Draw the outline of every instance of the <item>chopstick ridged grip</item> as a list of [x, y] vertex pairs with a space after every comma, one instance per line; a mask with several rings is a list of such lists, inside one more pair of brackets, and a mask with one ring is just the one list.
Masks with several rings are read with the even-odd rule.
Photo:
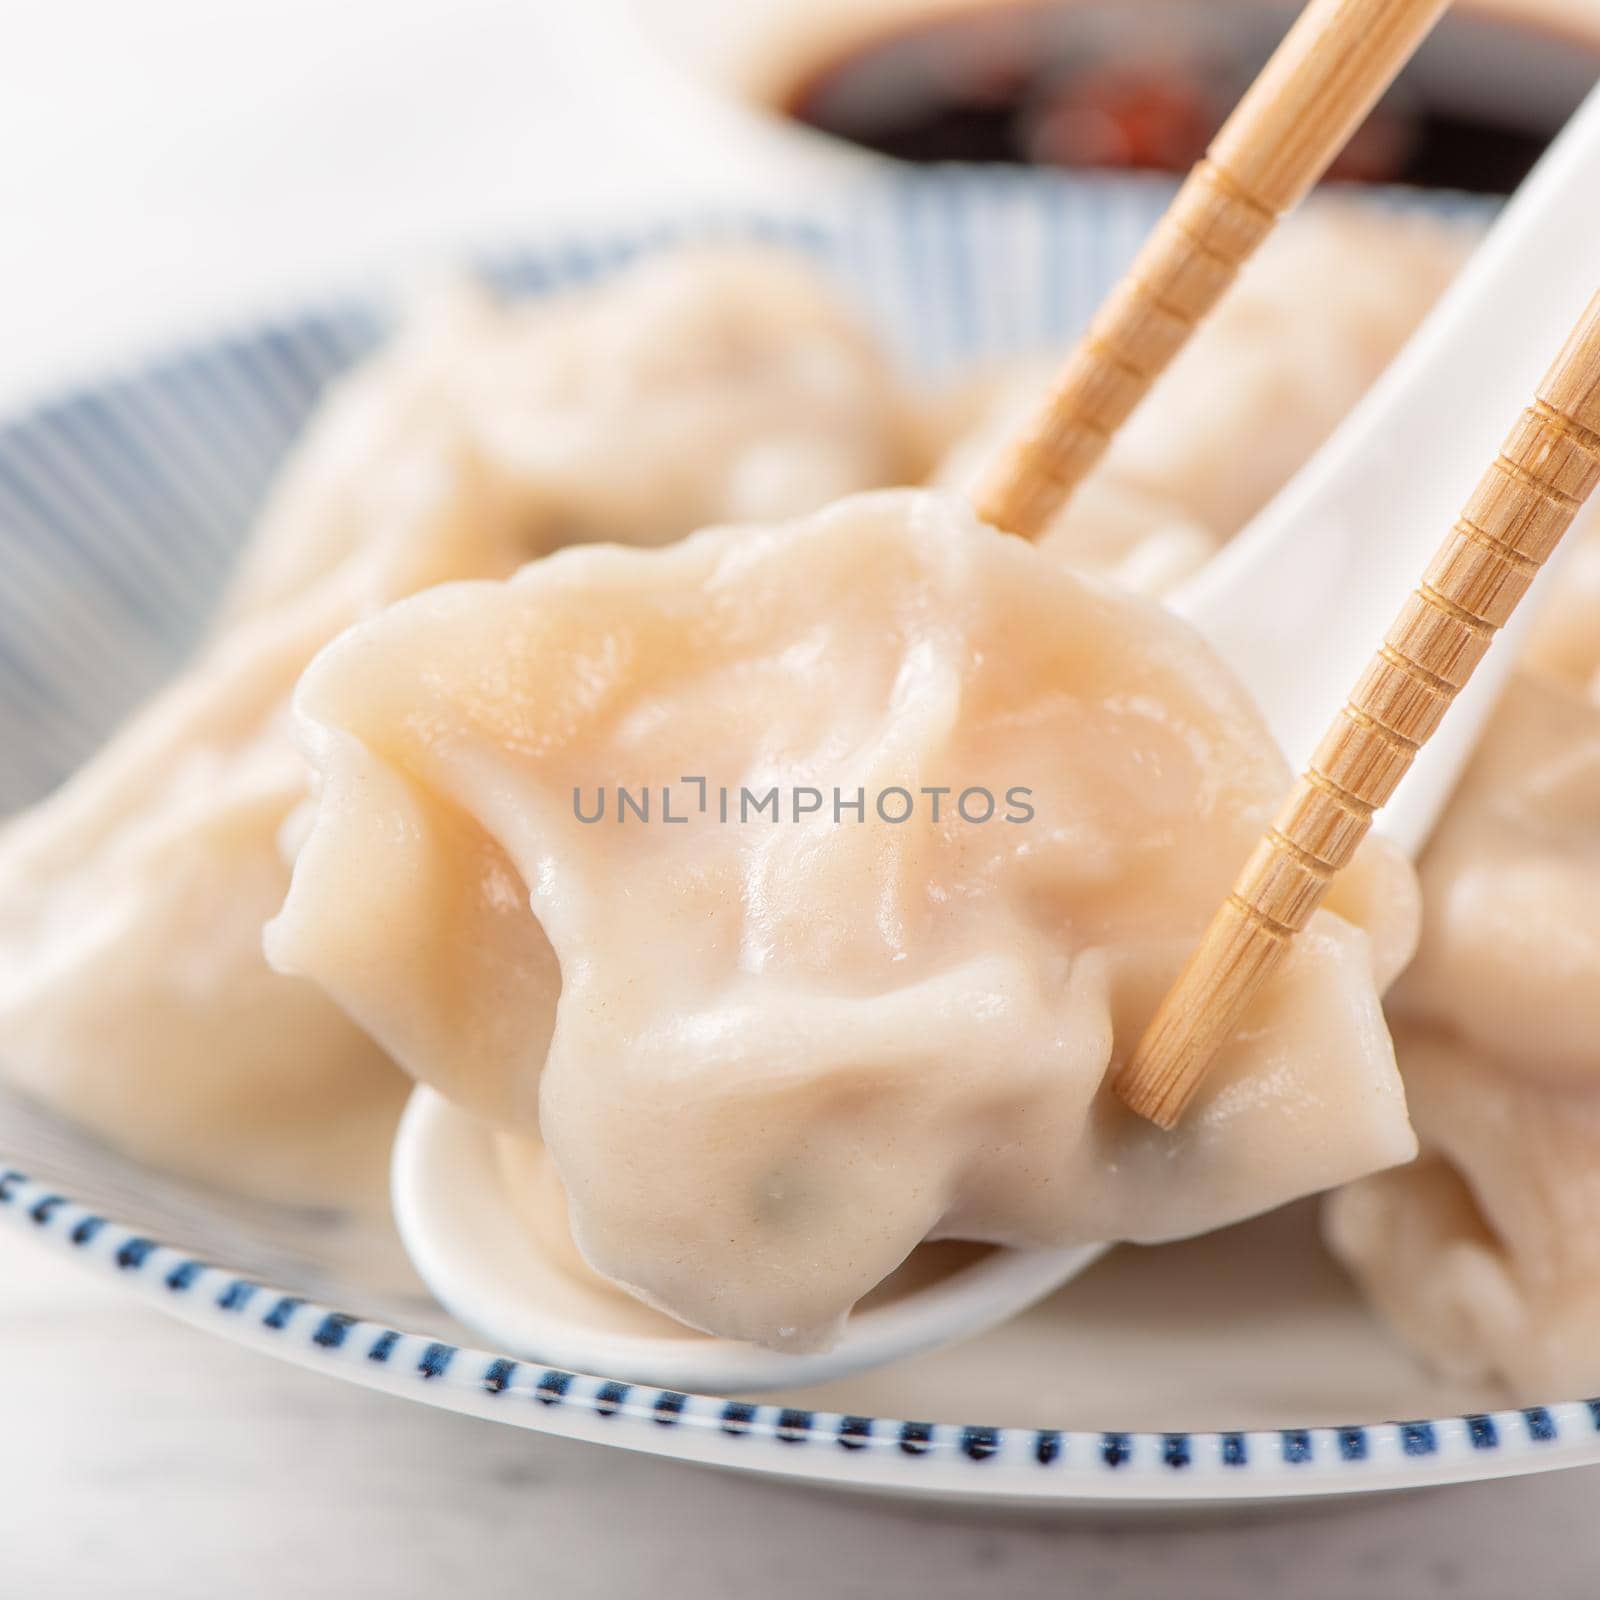
[[1042, 405], [981, 487], [977, 499], [979, 515], [992, 526], [1035, 539], [1102, 455], [1110, 440], [1234, 279], [1240, 266], [1326, 170], [1372, 105], [1427, 33], [1449, 0], [1311, 0], [1191, 173], [1124, 277], [1091, 322]]
[[1597, 295], [1443, 542], [1270, 828], [1263, 837], [1114, 1085], [1133, 1110], [1167, 1128], [1177, 1123], [1218, 1048], [1236, 1030], [1252, 997], [1314, 911], [1333, 876], [1348, 863], [1369, 828], [1373, 813], [1386, 802], [1600, 479], [1600, 299]]
[[1277, 214], [1234, 186], [1223, 170], [1207, 158], [1191, 171], [1160, 222], [1073, 350], [1046, 399], [979, 496], [979, 515], [991, 525], [1034, 539], [1102, 455], [1113, 436], [1234, 279], [1238, 269], [1275, 225]]

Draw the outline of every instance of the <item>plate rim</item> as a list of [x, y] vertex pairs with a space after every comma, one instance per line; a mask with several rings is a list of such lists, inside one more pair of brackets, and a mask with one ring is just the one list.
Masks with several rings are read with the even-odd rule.
[[95, 1210], [9, 1165], [0, 1167], [0, 1219], [186, 1322], [298, 1365], [427, 1404], [545, 1433], [778, 1478], [915, 1496], [1038, 1505], [1219, 1503], [1320, 1498], [1495, 1479], [1600, 1463], [1600, 1397], [1459, 1415], [1327, 1426], [1239, 1430], [1072, 1430], [885, 1418], [796, 1408], [769, 1401], [668, 1390], [531, 1362], [374, 1321], [213, 1264]]

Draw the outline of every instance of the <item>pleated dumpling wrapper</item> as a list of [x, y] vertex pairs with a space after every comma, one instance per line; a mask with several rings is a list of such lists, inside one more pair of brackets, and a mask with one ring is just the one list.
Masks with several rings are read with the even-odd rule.
[[280, 903], [289, 876], [278, 842], [287, 818], [308, 798], [307, 770], [289, 735], [288, 698], [305, 663], [358, 613], [343, 585], [329, 584], [230, 631], [134, 718], [59, 791], [0, 830], [0, 1078], [134, 1158], [209, 1184], [288, 1203], [374, 1210], [406, 1081], [367, 1034], [312, 984], [272, 972], [260, 954], [261, 927]]
[[1417, 960], [1394, 993], [1399, 1057], [1423, 1150], [1419, 1163], [1331, 1195], [1326, 1210], [1327, 1237], [1376, 1305], [1427, 1363], [1456, 1377], [1496, 1381], [1521, 1400], [1600, 1391], [1600, 548], [1599, 532], [1577, 549], [1421, 863], [1426, 912]]
[[392, 345], [347, 381], [299, 452], [294, 472], [269, 507], [231, 598], [230, 615], [247, 614], [300, 592], [355, 551], [366, 555], [370, 595], [381, 600], [463, 574], [503, 576], [533, 557], [575, 542], [661, 545], [713, 522], [775, 519], [807, 512], [851, 491], [912, 481], [925, 465], [918, 421], [876, 341], [819, 273], [779, 249], [746, 246], [688, 248], [652, 256], [594, 287], [512, 303], [464, 283], [426, 300]]
[[320, 983], [418, 1077], [501, 1128], [544, 1139], [568, 1196], [574, 1240], [595, 1269], [686, 1324], [794, 1350], [828, 1344], [853, 1303], [930, 1236], [1037, 1245], [1190, 1235], [1409, 1157], [1414, 1148], [1377, 994], [1408, 953], [1417, 906], [1409, 867], [1371, 851], [1349, 885], [1367, 931], [1328, 911], [1315, 918], [1176, 1134], [1161, 1133], [1120, 1108], [1103, 1085], [1252, 845], [1289, 776], [1248, 699], [1190, 628], [1147, 601], [1055, 566], [1027, 544], [980, 526], [962, 501], [927, 490], [860, 495], [790, 525], [706, 531], [667, 551], [569, 550], [497, 583], [443, 586], [350, 631], [313, 663], [296, 696], [301, 739], [322, 777], [316, 816], [266, 947], [274, 964]]
[[391, 1133], [407, 1086], [377, 1044], [311, 984], [274, 974], [261, 955], [261, 925], [280, 908], [309, 769], [288, 735], [288, 695], [314, 653], [356, 619], [435, 581], [505, 575], [564, 541], [600, 537], [660, 544], [714, 517], [787, 514], [900, 476], [902, 411], [883, 359], [822, 281], [776, 251], [694, 251], [651, 260], [582, 295], [517, 306], [465, 289], [428, 306], [384, 351], [341, 383], [318, 413], [263, 513], [208, 648], [58, 792], [0, 830], [0, 1076], [136, 1158], [223, 1186], [290, 1202], [382, 1205]]

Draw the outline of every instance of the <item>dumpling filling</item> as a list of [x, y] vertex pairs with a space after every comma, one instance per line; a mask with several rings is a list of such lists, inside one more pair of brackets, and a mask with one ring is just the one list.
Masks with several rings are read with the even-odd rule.
[[929, 1237], [1039, 1246], [1191, 1235], [1408, 1158], [1415, 1151], [1378, 995], [1409, 953], [1417, 907], [1411, 871], [1382, 848], [1366, 852], [1334, 910], [1319, 913], [1174, 1135], [1134, 1119], [1103, 1087], [1261, 830], [1289, 777], [1249, 699], [1191, 630], [1167, 613], [981, 526], [955, 497], [908, 491], [857, 497], [790, 525], [706, 531], [669, 550], [570, 549], [502, 581], [443, 585], [351, 629], [313, 662], [296, 697], [301, 742], [320, 774], [315, 816], [266, 948], [278, 970], [315, 980], [410, 1072], [514, 1137], [543, 1143], [565, 1195], [577, 1248], [597, 1271], [695, 1328], [786, 1348], [825, 1347], [854, 1303]]

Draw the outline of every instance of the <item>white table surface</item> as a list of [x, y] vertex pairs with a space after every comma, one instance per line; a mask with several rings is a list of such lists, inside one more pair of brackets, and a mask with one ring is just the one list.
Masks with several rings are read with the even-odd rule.
[[[996, 1595], [1398, 1597], [1592, 1594], [1600, 1561], [1599, 1472], [1175, 1526], [1084, 1521], [1047, 1525], [849, 1500], [693, 1471], [450, 1416], [276, 1364], [170, 1321], [22, 1239], [0, 1233], [0, 1596], [21, 1600], [289, 1596], [917, 1596]], [[729, 125], [607, 21], [608, 0], [3, 0], [0, 16], [0, 406], [262, 301], [440, 261], [467, 242], [501, 242], [575, 212], [602, 212], [633, 197], [781, 190], [769, 141]]]
[[1255, 1595], [1294, 1600], [1592, 1597], [1600, 1564], [1600, 1470], [1175, 1524], [1098, 1519], [1038, 1522], [808, 1492], [528, 1433], [441, 1412], [282, 1364], [177, 1323], [24, 1238], [0, 1232], [0, 1595], [19, 1600], [321, 1600], [510, 1597], [813, 1600], [952, 1600], [956, 1597], [1234, 1600]]

